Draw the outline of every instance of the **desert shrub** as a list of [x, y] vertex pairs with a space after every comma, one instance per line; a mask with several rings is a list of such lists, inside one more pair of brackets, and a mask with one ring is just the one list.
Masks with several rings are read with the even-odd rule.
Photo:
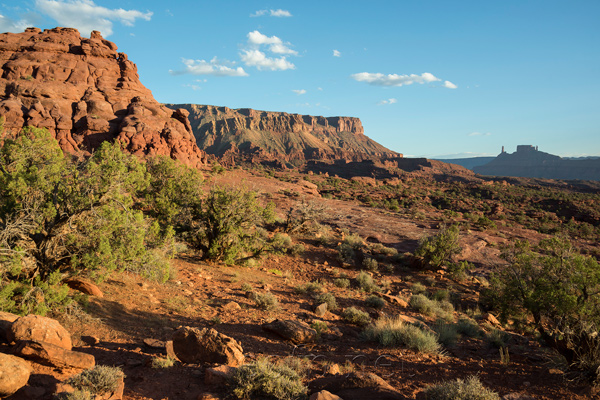
[[411, 284], [411, 292], [414, 294], [422, 294], [426, 292], [427, 290], [425, 286], [421, 283], [419, 282], [415, 282]]
[[330, 293], [324, 293], [317, 295], [315, 298], [315, 303], [318, 305], [323, 303], [327, 303], [327, 308], [329, 311], [333, 311], [337, 309], [337, 304], [336, 299], [334, 295]]
[[479, 326], [477, 322], [469, 318], [459, 318], [458, 323], [457, 321], [456, 327], [459, 333], [475, 338], [480, 336], [481, 332], [481, 328]]
[[496, 271], [490, 278], [490, 289], [483, 293], [485, 301], [500, 310], [500, 319], [505, 320], [510, 317], [533, 316], [533, 324], [543, 340], [563, 356], [574, 371], [578, 371], [600, 384], [598, 373], [600, 366], [600, 342], [594, 333], [600, 325], [600, 274], [600, 266], [594, 258], [577, 253], [567, 241], [555, 238], [540, 241], [536, 252], [532, 251], [527, 242], [518, 242], [515, 246], [504, 251], [503, 256], [509, 263], [504, 269]]
[[305, 247], [303, 244], [299, 243], [296, 244], [295, 244], [289, 249], [289, 253], [294, 256], [297, 256], [305, 252]]
[[428, 400], [500, 400], [500, 396], [496, 393], [485, 387], [476, 376], [471, 376], [464, 380], [459, 379], [444, 382], [430, 386], [425, 391], [425, 398]]
[[381, 243], [376, 243], [369, 246], [372, 252], [392, 257], [397, 255], [398, 251], [394, 248], [390, 247], [387, 247]]
[[322, 334], [328, 330], [328, 327], [326, 323], [322, 321], [315, 321], [309, 326], [317, 332], [317, 336], [320, 338]]
[[352, 248], [356, 250], [358, 250], [362, 248], [364, 244], [364, 242], [362, 238], [357, 234], [348, 234], [350, 235], [346, 235], [343, 241], [344, 244], [348, 245]]
[[88, 391], [94, 395], [114, 392], [118, 387], [120, 379], [124, 378], [124, 374], [120, 368], [100, 365], [96, 365], [95, 367], [84, 371], [79, 374], [67, 379], [66, 383], [79, 390]]
[[318, 294], [324, 292], [323, 285], [317, 281], [314, 282], [308, 282], [297, 286], [293, 289], [298, 293], [303, 294]]
[[436, 301], [448, 301], [450, 297], [450, 295], [449, 291], [445, 289], [440, 289], [442, 290], [438, 290], [432, 294], [432, 299]]
[[55, 395], [55, 400], [93, 400], [97, 397], [91, 394], [88, 390], [80, 390], [76, 389], [72, 392], [62, 392]]
[[268, 311], [276, 310], [279, 306], [278, 300], [272, 293], [268, 292], [263, 294], [253, 293], [252, 299], [255, 301], [257, 307], [263, 310]]
[[259, 228], [264, 224], [274, 220], [273, 206], [272, 202], [266, 207], [261, 206], [256, 199], [256, 193], [242, 188], [235, 188], [213, 187], [194, 210], [194, 219], [199, 225], [196, 237], [196, 246], [202, 251], [204, 259], [220, 260], [226, 263], [232, 263], [242, 259], [256, 257], [265, 252], [273, 250], [269, 240]]
[[252, 363], [243, 365], [236, 369], [232, 377], [232, 392], [237, 398], [241, 399], [256, 398], [260, 396], [264, 396], [275, 399], [288, 400], [304, 399], [306, 397], [307, 389], [302, 382], [302, 379], [298, 372], [286, 365], [278, 365], [271, 362], [265, 358], [260, 358]]
[[399, 318], [386, 318], [379, 319], [365, 329], [363, 335], [366, 340], [375, 341], [381, 345], [387, 347], [393, 347], [404, 346], [415, 351], [433, 354], [439, 354], [441, 350], [441, 346], [437, 340], [436, 335], [430, 332], [423, 330], [416, 326], [406, 323]]
[[451, 303], [447, 301], [438, 301], [432, 300], [421, 294], [410, 296], [409, 304], [417, 311], [425, 315], [430, 316], [435, 316], [449, 321], [453, 319], [453, 313], [454, 309]]
[[377, 271], [378, 269], [378, 263], [375, 259], [371, 258], [367, 258], [363, 259], [362, 265], [366, 270], [373, 271]]
[[361, 271], [355, 279], [358, 286], [361, 290], [368, 293], [373, 292], [377, 292], [381, 290], [375, 283], [372, 278], [367, 272]]
[[499, 329], [494, 328], [490, 332], [486, 334], [486, 340], [489, 345], [493, 347], [500, 348], [506, 347], [507, 344], [510, 338], [509, 334]]
[[168, 357], [165, 358], [161, 357], [152, 357], [151, 367], [155, 369], [165, 369], [174, 366], [175, 362], [174, 358]]
[[180, 162], [164, 156], [156, 156], [149, 159], [146, 164], [150, 177], [148, 186], [144, 192], [146, 206], [150, 208], [149, 212], [164, 225], [174, 225], [178, 231], [189, 230], [192, 222], [192, 211], [199, 201], [202, 195], [201, 187], [203, 179], [198, 170], [186, 166]]
[[375, 295], [371, 295], [365, 300], [365, 304], [369, 307], [375, 308], [376, 309], [380, 309], [384, 307], [386, 303], [386, 301], [380, 297], [379, 297]]
[[438, 337], [438, 341], [442, 344], [446, 346], [453, 346], [457, 342], [459, 334], [456, 324], [450, 323], [443, 320], [437, 320], [432, 329], [437, 333]]
[[421, 240], [417, 249], [415, 255], [422, 257], [427, 264], [434, 268], [438, 268], [450, 261], [453, 256], [461, 252], [461, 248], [458, 242], [459, 242], [459, 228], [456, 224], [449, 227], [442, 227], [439, 232], [435, 235]]
[[319, 221], [325, 218], [325, 215], [328, 210], [327, 206], [314, 201], [307, 201], [303, 199], [302, 201], [297, 203], [289, 209], [286, 216], [285, 227], [286, 232], [291, 233], [300, 232], [311, 233], [318, 232], [321, 228]]
[[241, 286], [241, 290], [245, 292], [252, 292], [253, 290], [253, 289], [252, 285], [246, 282], [243, 282]]
[[356, 259], [356, 255], [355, 251], [353, 247], [345, 243], [341, 243], [337, 248], [337, 259], [342, 263], [350, 264], [354, 264], [354, 263]]
[[344, 320], [350, 323], [361, 326], [367, 325], [371, 321], [369, 314], [365, 312], [354, 307], [350, 307], [343, 310], [342, 315], [341, 315]]
[[474, 265], [464, 260], [457, 263], [449, 263], [447, 269], [449, 276], [453, 279], [460, 281], [467, 280], [468, 274]]
[[335, 278], [333, 282], [336, 287], [343, 288], [348, 288], [350, 285], [350, 280], [346, 278]]

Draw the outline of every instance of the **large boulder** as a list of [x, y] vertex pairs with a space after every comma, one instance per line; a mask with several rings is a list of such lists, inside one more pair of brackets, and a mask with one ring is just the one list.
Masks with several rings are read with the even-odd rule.
[[182, 327], [173, 334], [173, 350], [179, 360], [185, 363], [212, 363], [223, 364], [234, 367], [241, 365], [245, 359], [241, 345], [234, 339], [218, 332], [211, 328], [200, 329], [191, 327]]
[[57, 321], [53, 319], [36, 315], [30, 315], [21, 317], [14, 321], [7, 333], [7, 338], [9, 342], [32, 341], [49, 343], [60, 347], [67, 350], [72, 350], [72, 345], [71, 336], [67, 330]]
[[407, 398], [403, 395], [382, 378], [372, 373], [352, 372], [348, 374], [331, 375], [313, 380], [309, 385], [309, 389], [312, 393], [323, 391], [327, 391], [336, 395], [345, 400], [370, 400], [374, 399], [383, 400], [402, 400]]
[[310, 343], [315, 341], [317, 337], [317, 332], [304, 322], [292, 320], [276, 320], [274, 321], [263, 325], [264, 330], [275, 333], [285, 339], [290, 340], [296, 343]]
[[0, 353], [0, 398], [8, 397], [27, 384], [32, 370], [28, 362], [18, 357], [2, 353]]
[[7, 312], [0, 311], [0, 341], [7, 341], [7, 334], [11, 327], [14, 321], [19, 318], [19, 316], [11, 313]]
[[59, 346], [50, 343], [31, 341], [21, 341], [15, 349], [15, 353], [22, 357], [36, 362], [40, 364], [46, 365], [59, 368], [72, 368], [85, 369], [92, 368], [95, 364], [95, 357], [89, 354], [75, 351], [67, 350]]
[[0, 33], [0, 115], [5, 117], [5, 135], [17, 135], [24, 126], [32, 126], [46, 129], [56, 138], [63, 151], [73, 154], [87, 156], [105, 140], [119, 140], [127, 151], [140, 156], [164, 155], [177, 159], [190, 166], [196, 167], [206, 163], [206, 154], [198, 148], [185, 110], [172, 110], [157, 102], [150, 91], [140, 82], [136, 65], [123, 53], [119, 53], [115, 44], [105, 39], [97, 32], [92, 32], [90, 38], [82, 37], [75, 28], [57, 28], [44, 30], [29, 28], [21, 33]]

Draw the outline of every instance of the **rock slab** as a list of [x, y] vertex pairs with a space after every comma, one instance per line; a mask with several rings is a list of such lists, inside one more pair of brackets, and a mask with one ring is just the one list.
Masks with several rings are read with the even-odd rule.
[[317, 332], [304, 322], [292, 320], [276, 320], [274, 321], [263, 325], [264, 330], [277, 334], [285, 339], [290, 340], [296, 343], [309, 343], [314, 342], [317, 338]]
[[21, 341], [15, 349], [15, 353], [22, 357], [44, 365], [60, 368], [70, 368], [85, 369], [92, 368], [95, 364], [95, 360], [94, 356], [89, 354], [75, 351], [67, 350], [59, 346], [50, 343], [31, 341]]
[[200, 329], [191, 327], [182, 327], [173, 334], [173, 350], [178, 359], [183, 362], [196, 364], [203, 363], [216, 363], [236, 367], [242, 365], [245, 359], [241, 345], [234, 339], [218, 332], [215, 329], [209, 328]]
[[10, 328], [7, 332], [7, 338], [9, 342], [30, 341], [49, 343], [67, 350], [72, 350], [72, 345], [71, 334], [57, 321], [53, 319], [36, 315], [28, 315], [19, 318], [13, 322]]
[[32, 370], [28, 362], [18, 357], [2, 353], [0, 353], [0, 398], [8, 397], [27, 384]]

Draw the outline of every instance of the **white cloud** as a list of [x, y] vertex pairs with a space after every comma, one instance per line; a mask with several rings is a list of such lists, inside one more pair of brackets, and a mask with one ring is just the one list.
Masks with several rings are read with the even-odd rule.
[[19, 33], [24, 31], [28, 27], [32, 25], [29, 22], [23, 19], [18, 21], [13, 20], [0, 14], [0, 32], [6, 32]]
[[333, 56], [336, 57], [341, 57], [341, 52], [337, 50], [334, 49], [333, 52]]
[[295, 69], [295, 65], [287, 60], [284, 56], [277, 58], [273, 58], [267, 57], [265, 53], [255, 49], [256, 50], [243, 50], [242, 54], [240, 55], [243, 62], [248, 66], [253, 66], [260, 70], [266, 69], [274, 71], [279, 70]]
[[297, 90], [291, 90], [295, 93], [299, 95], [302, 95], [306, 93], [307, 91], [304, 89], [301, 89]]
[[456, 89], [457, 87], [458, 86], [449, 81], [444, 81], [443, 86], [446, 88], [452, 89]]
[[197, 85], [190, 84], [186, 84], [182, 86], [187, 87], [188, 87], [195, 91], [200, 91], [201, 89], [201, 87]]
[[259, 10], [255, 12], [256, 13], [250, 15], [250, 17], [258, 17], [266, 15], [268, 15], [272, 17], [292, 17], [292, 15], [289, 11], [280, 9], [274, 10], [270, 9], [272, 10]]
[[389, 98], [391, 99], [383, 100], [382, 100], [376, 104], [379, 105], [393, 104], [397, 103], [397, 99], [393, 98]]
[[276, 54], [290, 54], [297, 55], [297, 52], [293, 50], [288, 47], [289, 43], [284, 43], [281, 39], [276, 36], [269, 37], [256, 30], [247, 34], [248, 40], [250, 44], [255, 46], [268, 45], [270, 51]]
[[472, 132], [466, 135], [472, 137], [477, 136], [489, 136], [493, 135], [489, 132], [484, 133], [478, 132]]
[[142, 12], [137, 10], [111, 9], [96, 5], [92, 0], [36, 0], [35, 4], [38, 11], [50, 17], [63, 26], [73, 27], [79, 30], [81, 34], [85, 36], [90, 34], [92, 30], [97, 30], [101, 32], [103, 36], [108, 37], [113, 33], [113, 21], [117, 21], [127, 26], [133, 26], [137, 19], [150, 20], [153, 14], [152, 12]]
[[181, 58], [186, 68], [184, 71], [168, 71], [173, 75], [191, 74], [196, 75], [210, 75], [219, 77], [228, 76], [249, 76], [242, 67], [233, 68], [233, 63], [218, 60], [216, 57], [208, 62], [204, 60], [196, 60]]
[[440, 81], [442, 80], [429, 73], [424, 73], [420, 75], [413, 74], [409, 75], [403, 75], [393, 74], [385, 75], [381, 73], [373, 73], [363, 72], [361, 73], [354, 74], [350, 76], [357, 81], [366, 83], [377, 86], [400, 86], [409, 85], [414, 83], [418, 83], [420, 84]]

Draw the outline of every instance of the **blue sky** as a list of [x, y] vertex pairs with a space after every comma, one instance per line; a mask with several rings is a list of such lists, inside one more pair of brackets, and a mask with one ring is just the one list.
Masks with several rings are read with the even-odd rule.
[[179, 1], [27, 0], [0, 2], [0, 32], [19, 32], [29, 25], [45, 29], [60, 26], [76, 27], [86, 38], [94, 28], [119, 46], [138, 67], [141, 80], [160, 102], [192, 103], [316, 115], [360, 117], [367, 135], [391, 149], [412, 156], [426, 157], [496, 155], [504, 144], [510, 153], [520, 144], [538, 145], [540, 150], [564, 156], [600, 155], [600, 0], [542, 1], [512, 0], [498, 1], [400, 0], [390, 1], [313, 0], [295, 1]]

